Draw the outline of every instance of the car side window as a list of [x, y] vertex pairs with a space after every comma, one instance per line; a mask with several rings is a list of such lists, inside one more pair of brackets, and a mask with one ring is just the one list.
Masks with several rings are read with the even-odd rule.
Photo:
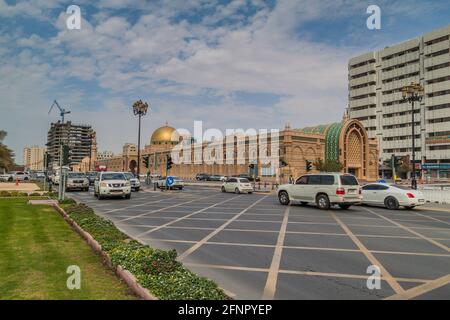
[[298, 180], [297, 178], [296, 184], [299, 185], [304, 185], [308, 184], [308, 176], [304, 176], [300, 177]]
[[378, 185], [377, 188], [377, 190], [384, 190], [382, 191], [387, 190], [390, 188], [388, 186], [380, 185]]
[[366, 185], [362, 187], [362, 190], [366, 191], [377, 190], [377, 186], [375, 185]]
[[308, 185], [320, 185], [321, 183], [321, 177], [317, 175], [311, 175], [313, 176], [309, 176], [308, 183]]
[[322, 175], [324, 176], [320, 176], [320, 184], [323, 185], [334, 185], [335, 181], [335, 180], [334, 176], [330, 175]]

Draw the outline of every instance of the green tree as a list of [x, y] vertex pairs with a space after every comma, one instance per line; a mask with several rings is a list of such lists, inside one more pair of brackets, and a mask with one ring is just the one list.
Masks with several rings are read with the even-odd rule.
[[327, 160], [323, 161], [322, 159], [317, 159], [314, 163], [315, 169], [321, 172], [338, 172], [342, 171], [343, 167], [343, 166], [339, 161], [331, 160]]
[[4, 170], [9, 171], [14, 165], [14, 153], [7, 146], [3, 144], [3, 141], [7, 134], [8, 133], [0, 129], [0, 170]]

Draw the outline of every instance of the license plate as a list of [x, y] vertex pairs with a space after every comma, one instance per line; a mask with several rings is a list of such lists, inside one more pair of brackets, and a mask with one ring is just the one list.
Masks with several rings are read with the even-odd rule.
[[110, 190], [110, 192], [115, 193], [120, 193], [123, 191], [121, 190]]
[[425, 199], [419, 199], [419, 202], [425, 202]]
[[349, 189], [348, 192], [348, 194], [355, 194], [358, 192], [354, 189]]

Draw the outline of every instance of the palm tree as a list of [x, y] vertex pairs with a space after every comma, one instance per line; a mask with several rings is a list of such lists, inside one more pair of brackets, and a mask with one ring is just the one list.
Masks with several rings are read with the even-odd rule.
[[7, 133], [6, 131], [0, 130], [0, 170], [7, 171], [11, 169], [14, 165], [14, 153], [5, 145], [3, 143], [4, 138], [6, 137]]

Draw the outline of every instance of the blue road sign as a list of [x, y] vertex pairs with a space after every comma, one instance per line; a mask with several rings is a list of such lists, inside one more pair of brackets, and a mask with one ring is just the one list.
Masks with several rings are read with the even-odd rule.
[[170, 176], [166, 178], [166, 185], [170, 187], [171, 186], [174, 184], [174, 178]]

